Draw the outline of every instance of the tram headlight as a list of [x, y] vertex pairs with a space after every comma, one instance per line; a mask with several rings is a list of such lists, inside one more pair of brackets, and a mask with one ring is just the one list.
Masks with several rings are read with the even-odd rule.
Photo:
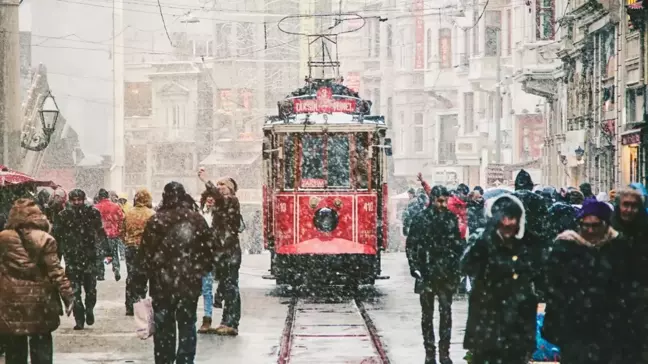
[[332, 232], [337, 227], [339, 222], [339, 218], [338, 213], [334, 210], [328, 207], [324, 207], [317, 210], [314, 215], [313, 221], [315, 226], [319, 231], [324, 232]]

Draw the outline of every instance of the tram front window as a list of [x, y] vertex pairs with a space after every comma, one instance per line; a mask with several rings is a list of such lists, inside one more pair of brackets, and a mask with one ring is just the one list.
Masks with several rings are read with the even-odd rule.
[[345, 135], [332, 135], [328, 137], [327, 150], [327, 162], [328, 176], [327, 181], [329, 187], [350, 187], [350, 155], [349, 138]]
[[[324, 163], [324, 137], [317, 135], [304, 135], [302, 138], [302, 173], [301, 177], [302, 181], [302, 187], [306, 187], [305, 184], [310, 186], [313, 184], [318, 185], [319, 180], [323, 182], [325, 178]], [[324, 187], [323, 185], [316, 187]]]

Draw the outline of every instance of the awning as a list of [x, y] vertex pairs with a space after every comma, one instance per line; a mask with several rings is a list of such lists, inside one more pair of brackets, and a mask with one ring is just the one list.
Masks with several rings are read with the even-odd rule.
[[11, 170], [4, 166], [0, 165], [0, 187], [7, 186], [14, 186], [18, 185], [27, 184], [33, 185], [39, 187], [57, 187], [57, 184], [51, 181], [42, 180], [38, 180], [24, 173], [13, 170]]
[[621, 138], [621, 144], [623, 145], [640, 144], [641, 142], [641, 130], [640, 128], [636, 128], [624, 132], [620, 134]]
[[221, 166], [244, 165], [250, 165], [254, 163], [260, 156], [259, 154], [251, 155], [247, 155], [239, 157], [234, 158], [218, 153], [212, 153], [199, 164], [209, 166]]

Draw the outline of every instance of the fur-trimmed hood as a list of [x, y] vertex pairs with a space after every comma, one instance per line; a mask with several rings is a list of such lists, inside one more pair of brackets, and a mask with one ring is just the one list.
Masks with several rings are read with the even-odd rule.
[[485, 216], [489, 219], [493, 219], [493, 213], [492, 208], [496, 201], [503, 199], [509, 199], [521, 208], [522, 212], [519, 223], [519, 230], [515, 237], [515, 238], [519, 240], [523, 238], [525, 234], [526, 218], [526, 213], [524, 205], [519, 198], [511, 194], [503, 194], [496, 197], [487, 200], [485, 204], [486, 204], [486, 209]]
[[23, 228], [29, 228], [41, 230], [49, 233], [51, 229], [51, 225], [34, 200], [30, 199], [20, 199], [15, 202], [10, 211], [5, 228], [8, 229], [15, 230]]

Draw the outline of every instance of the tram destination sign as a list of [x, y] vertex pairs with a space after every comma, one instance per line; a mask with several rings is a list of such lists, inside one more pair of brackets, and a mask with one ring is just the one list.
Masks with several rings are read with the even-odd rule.
[[[331, 113], [335, 112], [348, 113], [356, 113], [356, 100], [347, 98], [335, 98], [330, 87], [320, 87], [317, 92], [316, 98], [308, 99], [294, 99], [294, 112], [298, 114], [303, 113]], [[338, 96], [342, 97], [346, 96]]]

